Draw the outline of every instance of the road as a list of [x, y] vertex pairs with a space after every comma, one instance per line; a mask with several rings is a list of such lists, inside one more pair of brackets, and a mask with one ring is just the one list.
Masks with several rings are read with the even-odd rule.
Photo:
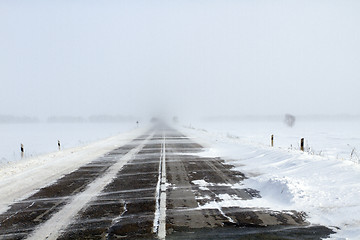
[[[256, 197], [261, 197], [261, 193], [253, 189], [235, 189], [230, 186], [241, 182], [246, 177], [240, 172], [236, 172], [220, 158], [210, 158], [200, 157], [196, 154], [204, 150], [202, 146], [176, 130], [165, 126], [157, 126], [147, 133], [87, 164], [40, 189], [34, 194], [21, 201], [13, 203], [7, 211], [0, 215], [0, 239], [172, 239], [317, 239], [328, 236], [332, 231], [326, 227], [309, 225], [304, 213], [292, 211], [272, 211], [268, 209], [248, 209], [239, 207], [217, 208], [203, 208], [205, 204], [221, 201], [220, 196], [227, 194], [240, 199], [246, 200]], [[195, 181], [204, 181], [208, 183], [207, 187], [199, 186]]]

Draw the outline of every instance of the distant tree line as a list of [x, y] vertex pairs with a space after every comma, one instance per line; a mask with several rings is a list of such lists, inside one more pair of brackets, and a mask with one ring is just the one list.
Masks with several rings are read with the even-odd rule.
[[4, 115], [0, 115], [0, 123], [35, 123], [39, 122], [39, 119], [35, 117], [23, 116]]
[[99, 123], [111, 123], [122, 122], [135, 121], [135, 118], [131, 116], [115, 115], [93, 115], [88, 117], [70, 116], [53, 116], [48, 118], [46, 122], [53, 123], [82, 123], [86, 122]]
[[[118, 115], [93, 115], [88, 117], [72, 116], [52, 116], [47, 118], [46, 122], [51, 123], [83, 123], [87, 122], [96, 123], [110, 123], [123, 122], [136, 121], [135, 117], [130, 116]], [[11, 123], [37, 123], [42, 122], [36, 117], [24, 116], [4, 115], [0, 115], [0, 124]]]

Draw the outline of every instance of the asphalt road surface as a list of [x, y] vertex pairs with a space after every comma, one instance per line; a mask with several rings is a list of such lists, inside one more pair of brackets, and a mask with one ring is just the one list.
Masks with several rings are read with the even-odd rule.
[[[222, 201], [218, 196], [225, 193], [245, 200], [262, 196], [259, 192], [253, 189], [232, 189], [231, 185], [241, 182], [245, 177], [241, 172], [236, 172], [220, 158], [204, 158], [195, 155], [204, 148], [190, 138], [173, 129], [163, 126], [158, 126], [124, 146], [112, 151], [41, 189], [31, 196], [12, 205], [7, 212], [0, 215], [0, 239], [221, 239], [322, 239], [333, 232], [324, 226], [313, 226], [307, 223], [305, 213], [292, 211], [272, 211], [268, 209], [245, 209], [240, 207], [218, 208], [209, 209], [198, 207], [210, 202]], [[197, 180], [204, 180], [211, 185], [204, 188], [193, 183]]]

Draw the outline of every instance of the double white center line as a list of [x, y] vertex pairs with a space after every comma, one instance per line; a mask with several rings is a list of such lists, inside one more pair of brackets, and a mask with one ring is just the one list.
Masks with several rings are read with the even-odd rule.
[[154, 219], [153, 232], [156, 233], [157, 231], [158, 238], [161, 240], [165, 239], [166, 235], [166, 138], [164, 132], [163, 134], [163, 141], [161, 147], [161, 151], [159, 167], [159, 174], [156, 193], [156, 210]]

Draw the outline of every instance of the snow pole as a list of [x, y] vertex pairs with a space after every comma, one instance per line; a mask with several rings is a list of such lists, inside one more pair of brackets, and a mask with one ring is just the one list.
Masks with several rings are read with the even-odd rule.
[[301, 138], [300, 146], [300, 150], [303, 151], [304, 151], [304, 138]]
[[22, 143], [20, 148], [21, 152], [21, 158], [25, 157], [24, 156], [24, 146]]
[[271, 147], [275, 146], [274, 145], [274, 135], [271, 135]]

